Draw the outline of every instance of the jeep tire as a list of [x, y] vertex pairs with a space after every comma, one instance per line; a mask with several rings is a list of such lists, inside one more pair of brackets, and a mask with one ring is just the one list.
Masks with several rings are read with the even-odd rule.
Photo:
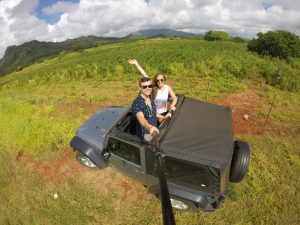
[[248, 143], [243, 141], [234, 141], [234, 150], [231, 165], [229, 181], [232, 182], [237, 183], [241, 181], [247, 173], [250, 160], [250, 148]]
[[79, 151], [77, 151], [76, 154], [76, 158], [79, 163], [84, 166], [90, 168], [95, 169], [99, 169], [99, 167], [91, 160], [86, 155]]

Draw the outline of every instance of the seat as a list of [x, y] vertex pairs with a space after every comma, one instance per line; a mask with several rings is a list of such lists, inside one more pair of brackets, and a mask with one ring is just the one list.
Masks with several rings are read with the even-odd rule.
[[130, 111], [126, 116], [122, 122], [121, 120], [120, 126], [119, 124], [118, 129], [124, 132], [134, 135], [136, 135], [136, 134], [135, 130], [136, 120], [132, 118], [132, 114]]

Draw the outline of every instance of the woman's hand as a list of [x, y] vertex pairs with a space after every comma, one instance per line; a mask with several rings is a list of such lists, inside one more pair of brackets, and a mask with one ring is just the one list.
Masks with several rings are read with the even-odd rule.
[[172, 115], [169, 111], [165, 116], [164, 119], [167, 119], [169, 116], [171, 119]]
[[129, 64], [134, 65], [138, 65], [138, 63], [136, 59], [129, 59], [128, 62]]
[[147, 77], [149, 77], [142, 67], [140, 66], [136, 59], [129, 59], [128, 62], [129, 64], [133, 65], [137, 66], [136, 67], [142, 75], [142, 76]]

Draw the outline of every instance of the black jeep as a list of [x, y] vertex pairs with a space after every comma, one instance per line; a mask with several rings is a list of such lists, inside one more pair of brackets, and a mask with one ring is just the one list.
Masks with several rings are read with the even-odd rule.
[[177, 108], [170, 119], [165, 120], [159, 127], [160, 132], [149, 141], [142, 140], [134, 134], [132, 117], [130, 109], [119, 107], [111, 107], [103, 109], [94, 115], [79, 128], [76, 135], [69, 144], [77, 151], [76, 157], [81, 164], [93, 168], [103, 168], [109, 165], [126, 175], [138, 181], [148, 188], [149, 192], [159, 197], [161, 196], [159, 182], [158, 166], [154, 156], [158, 147], [163, 154], [162, 160], [172, 206], [178, 210], [191, 211], [200, 208], [206, 211], [212, 211], [219, 207], [226, 197], [226, 191], [229, 182], [240, 182], [247, 173], [250, 157], [249, 145], [242, 141], [233, 141], [232, 118], [230, 108], [196, 100], [182, 95], [178, 95]]

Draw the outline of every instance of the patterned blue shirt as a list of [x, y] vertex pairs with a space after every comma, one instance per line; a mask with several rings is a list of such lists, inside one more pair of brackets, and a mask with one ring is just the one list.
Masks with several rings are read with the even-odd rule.
[[140, 124], [136, 117], [136, 113], [141, 111], [142, 112], [143, 112], [145, 118], [148, 122], [150, 124], [156, 127], [157, 127], [156, 108], [154, 100], [154, 99], [151, 94], [150, 97], [152, 109], [147, 105], [144, 98], [143, 98], [139, 95], [133, 102], [131, 109], [133, 120], [136, 121], [135, 126], [136, 135], [142, 138], [144, 137], [144, 134], [148, 133], [148, 130], [140, 125]]

